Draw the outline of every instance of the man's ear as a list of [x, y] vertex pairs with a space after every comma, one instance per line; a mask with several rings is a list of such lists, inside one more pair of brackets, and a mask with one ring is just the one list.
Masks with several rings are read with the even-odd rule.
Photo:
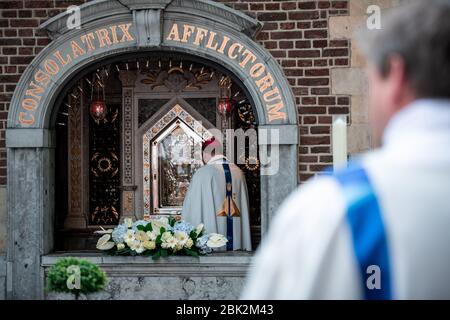
[[398, 55], [394, 55], [389, 58], [389, 72], [387, 77], [389, 80], [389, 84], [392, 96], [393, 102], [397, 109], [396, 111], [404, 106], [409, 103], [410, 92], [410, 88], [407, 80], [407, 76], [406, 65], [403, 58]]

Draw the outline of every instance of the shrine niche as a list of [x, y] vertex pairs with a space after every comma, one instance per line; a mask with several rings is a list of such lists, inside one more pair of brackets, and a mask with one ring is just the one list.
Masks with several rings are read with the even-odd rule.
[[[58, 235], [61, 250], [88, 249], [93, 248], [94, 238], [91, 230], [100, 227], [113, 227], [127, 216], [135, 220], [157, 215], [180, 215], [183, 202], [194, 173], [203, 165], [201, 150], [202, 142], [212, 137], [210, 130], [243, 129], [257, 129], [257, 117], [241, 86], [223, 71], [197, 60], [190, 60], [188, 56], [175, 54], [167, 55], [153, 54], [99, 66], [76, 83], [62, 105], [57, 120], [58, 135], [66, 138], [58, 143], [57, 150], [60, 170], [67, 167], [68, 178], [58, 180], [58, 190], [57, 206], [65, 213], [64, 218], [58, 216]], [[258, 246], [261, 232], [259, 160], [236, 154], [234, 159], [230, 159], [241, 167], [246, 177], [250, 198], [250, 211], [253, 245]], [[225, 121], [218, 107], [223, 99], [224, 89], [233, 106]], [[65, 199], [69, 199], [68, 205], [64, 204]]]
[[201, 154], [201, 145], [202, 141], [212, 136], [203, 125], [178, 104], [173, 107], [149, 129], [145, 132], [142, 138], [143, 155], [143, 195], [144, 217], [152, 213], [160, 213], [171, 214], [180, 212], [189, 185], [195, 171], [203, 165]]

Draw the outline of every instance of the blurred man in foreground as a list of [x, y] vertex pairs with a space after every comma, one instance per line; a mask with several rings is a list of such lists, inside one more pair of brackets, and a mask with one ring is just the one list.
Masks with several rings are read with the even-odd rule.
[[368, 154], [344, 170], [306, 185], [292, 195], [281, 208], [255, 259], [242, 298], [250, 299], [450, 299], [450, 44], [450, 1], [420, 1], [413, 5], [401, 7], [383, 18], [382, 30], [368, 32], [361, 43], [369, 62], [369, 79], [371, 87], [371, 120], [375, 139], [381, 142], [382, 148]]

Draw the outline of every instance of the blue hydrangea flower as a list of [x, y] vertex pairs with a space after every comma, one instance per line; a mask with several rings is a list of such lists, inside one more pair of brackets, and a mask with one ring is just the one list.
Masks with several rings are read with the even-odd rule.
[[194, 229], [194, 226], [193, 226], [189, 223], [185, 221], [181, 221], [177, 223], [176, 223], [173, 229], [174, 232], [181, 231], [181, 232], [185, 232], [189, 235]]
[[203, 237], [197, 238], [196, 245], [199, 249], [199, 252], [202, 254], [207, 254], [212, 252], [212, 249], [207, 246], [207, 241], [209, 240], [209, 236], [208, 234], [206, 235], [201, 236]]
[[124, 241], [124, 236], [128, 229], [124, 224], [121, 224], [117, 226], [112, 233], [112, 238], [115, 243], [123, 243]]

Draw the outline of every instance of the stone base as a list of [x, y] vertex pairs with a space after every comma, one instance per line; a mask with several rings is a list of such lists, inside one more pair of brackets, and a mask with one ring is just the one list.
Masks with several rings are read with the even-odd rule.
[[[251, 253], [241, 252], [219, 253], [198, 258], [176, 256], [154, 261], [147, 257], [123, 257], [101, 256], [97, 254], [58, 254], [42, 257], [42, 265], [46, 274], [49, 268], [60, 258], [70, 256], [86, 259], [96, 264], [106, 272], [109, 278], [108, 284], [103, 292], [81, 297], [79, 299], [100, 300], [125, 300], [134, 299], [138, 300], [155, 299], [201, 299], [205, 300], [238, 299], [244, 284], [246, 274], [251, 258]], [[45, 299], [75, 299], [72, 294], [46, 293]]]
[[5, 300], [6, 298], [6, 255], [4, 255], [0, 254], [0, 300]]

